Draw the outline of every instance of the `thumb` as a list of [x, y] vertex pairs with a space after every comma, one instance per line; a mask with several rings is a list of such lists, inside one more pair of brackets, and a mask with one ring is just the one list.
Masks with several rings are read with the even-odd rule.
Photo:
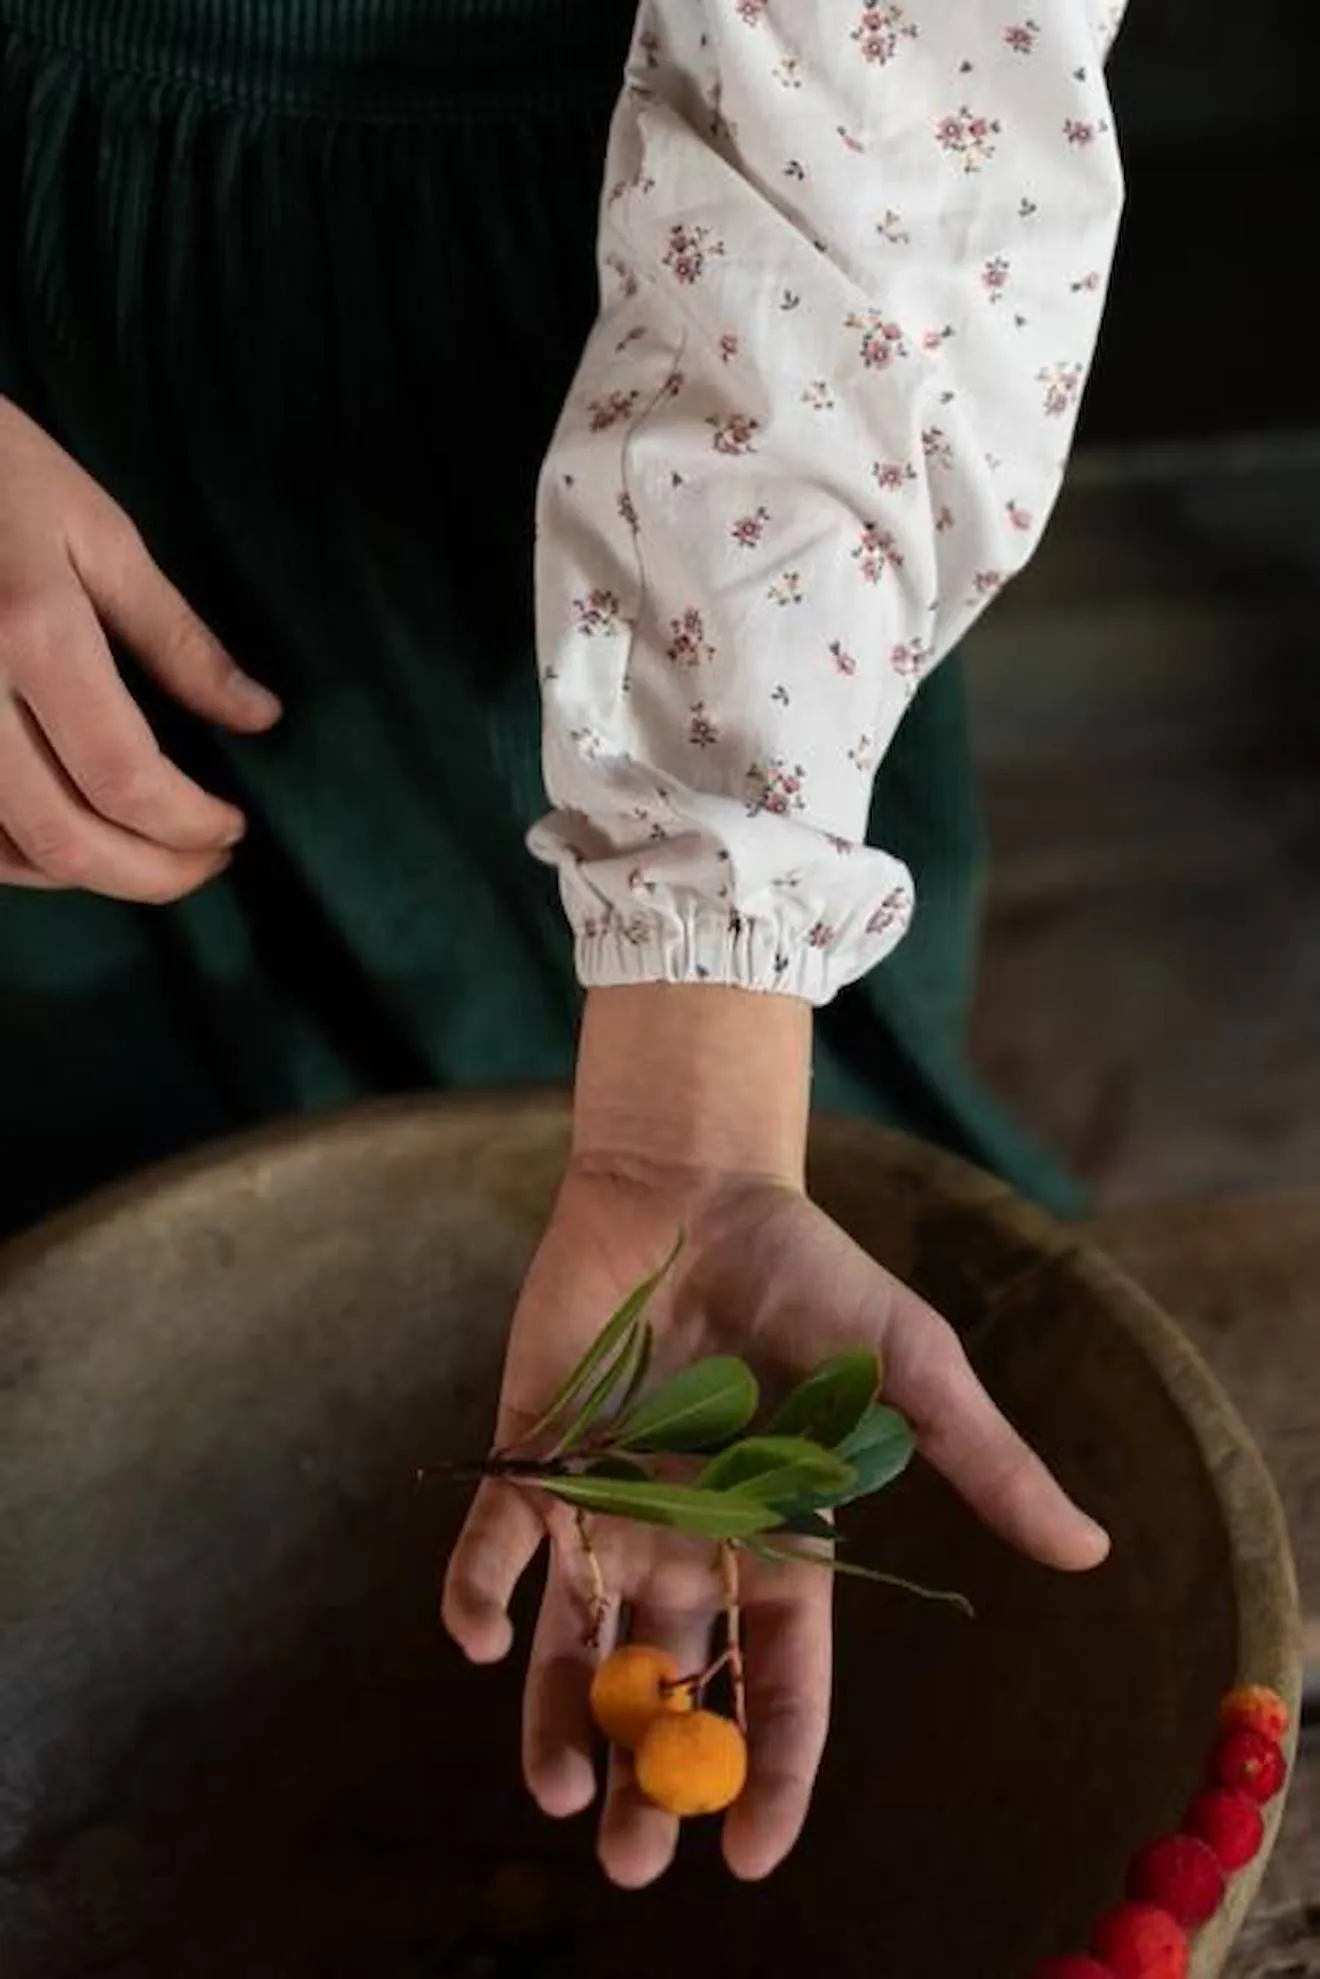
[[886, 1371], [885, 1394], [912, 1422], [921, 1452], [990, 1528], [1015, 1547], [1044, 1565], [1068, 1571], [1083, 1571], [1099, 1565], [1109, 1554], [1109, 1538], [1102, 1528], [1073, 1502], [1041, 1460], [1001, 1413], [975, 1374], [952, 1327], [906, 1287], [896, 1286], [896, 1299], [884, 1326]]
[[237, 733], [259, 732], [271, 726], [283, 712], [276, 696], [242, 671], [219, 641], [159, 569], [128, 519], [116, 514], [111, 529], [112, 547], [100, 542], [92, 556], [70, 549], [77, 573], [108, 630], [129, 649], [146, 672], [177, 701], [202, 718]]

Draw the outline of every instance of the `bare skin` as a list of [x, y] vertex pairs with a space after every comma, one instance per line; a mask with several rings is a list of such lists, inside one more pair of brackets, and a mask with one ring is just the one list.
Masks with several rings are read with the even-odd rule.
[[106, 634], [119, 638], [153, 680], [196, 715], [240, 735], [259, 733], [279, 718], [279, 701], [245, 675], [153, 562], [129, 519], [83, 470], [14, 405], [0, 399], [0, 884], [39, 889], [76, 888], [128, 901], [162, 903], [182, 898], [223, 869], [245, 826], [241, 812], [199, 787], [164, 755], [114, 663]]
[[[663, 1365], [734, 1350], [763, 1368], [803, 1372], [836, 1349], [872, 1344], [884, 1353], [887, 1397], [914, 1421], [922, 1451], [994, 1530], [1044, 1564], [1069, 1571], [1093, 1567], [1106, 1555], [1107, 1538], [1072, 1502], [990, 1402], [946, 1322], [861, 1250], [805, 1196], [803, 1181], [810, 1012], [784, 999], [729, 990], [656, 986], [592, 993], [578, 1078], [574, 1159], [516, 1313], [496, 1440], [516, 1442], [610, 1309], [664, 1257], [679, 1226], [688, 1234], [680, 1263], [652, 1307]], [[709, 1550], [655, 1529], [597, 1520], [595, 1544], [615, 1608], [598, 1653], [584, 1648], [584, 1576], [571, 1515], [503, 1482], [482, 1485], [448, 1569], [442, 1612], [452, 1634], [474, 1662], [496, 1661], [510, 1650], [509, 1598], [543, 1543], [551, 1544], [551, 1573], [532, 1648], [525, 1699], [523, 1760], [529, 1789], [549, 1815], [577, 1815], [596, 1795], [587, 1693], [594, 1661], [611, 1647], [620, 1604], [630, 1610], [635, 1638], [672, 1652], [685, 1670], [702, 1668], [721, 1611], [722, 1587]], [[805, 1818], [829, 1720], [831, 1653], [830, 1578], [809, 1567], [771, 1571], [750, 1564], [743, 1577], [751, 1767], [747, 1791], [724, 1820], [724, 1856], [736, 1876], [766, 1876], [792, 1848]], [[622, 1886], [641, 1886], [661, 1875], [673, 1857], [679, 1824], [640, 1797], [626, 1756], [614, 1757], [604, 1799], [598, 1847], [607, 1873]]]

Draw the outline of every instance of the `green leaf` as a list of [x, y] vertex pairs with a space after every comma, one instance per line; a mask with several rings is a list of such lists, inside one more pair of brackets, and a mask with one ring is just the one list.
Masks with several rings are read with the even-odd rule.
[[595, 1478], [625, 1479], [645, 1482], [650, 1480], [650, 1473], [639, 1464], [620, 1457], [608, 1456], [594, 1460], [586, 1465], [583, 1475]]
[[584, 1393], [598, 1369], [622, 1343], [654, 1292], [671, 1269], [683, 1246], [684, 1238], [681, 1230], [674, 1246], [661, 1268], [630, 1292], [565, 1379], [524, 1441], [529, 1444], [544, 1435], [553, 1425]]
[[634, 1391], [636, 1374], [647, 1353], [646, 1336], [641, 1322], [635, 1321], [615, 1353], [589, 1389], [576, 1412], [561, 1431], [547, 1455], [553, 1458], [571, 1454], [578, 1446], [596, 1420], [602, 1415], [621, 1386], [627, 1394]]
[[810, 1501], [820, 1494], [851, 1487], [856, 1473], [832, 1452], [804, 1438], [770, 1436], [754, 1436], [731, 1445], [709, 1461], [695, 1480], [698, 1486], [714, 1490], [734, 1491], [780, 1507], [804, 1497]]
[[926, 1600], [953, 1606], [970, 1619], [975, 1617], [975, 1610], [966, 1597], [956, 1591], [932, 1589], [903, 1578], [828, 1554], [810, 1553], [785, 1546], [777, 1546], [767, 1540], [751, 1540], [749, 1547], [759, 1559], [780, 1564], [808, 1564], [839, 1574], [898, 1589]]
[[624, 1417], [633, 1406], [644, 1385], [650, 1367], [654, 1343], [654, 1332], [649, 1322], [642, 1320], [640, 1324], [640, 1343], [635, 1363], [625, 1388], [617, 1400], [616, 1407], [620, 1418]]
[[617, 1427], [614, 1440], [621, 1449], [647, 1449], [674, 1453], [697, 1452], [718, 1447], [738, 1436], [755, 1414], [759, 1394], [754, 1376], [742, 1361], [732, 1357], [716, 1357], [696, 1364], [680, 1372], [649, 1397], [641, 1401]]
[[859, 1425], [876, 1397], [880, 1382], [880, 1363], [873, 1351], [845, 1352], [825, 1360], [787, 1396], [768, 1424], [769, 1435], [805, 1437], [828, 1448], [835, 1448]]
[[844, 1491], [820, 1496], [816, 1501], [818, 1509], [838, 1506], [878, 1491], [891, 1482], [905, 1469], [915, 1451], [915, 1437], [910, 1425], [896, 1410], [883, 1406], [871, 1406], [854, 1430], [836, 1448], [835, 1454], [854, 1468], [856, 1481]]
[[574, 1476], [531, 1480], [539, 1488], [582, 1510], [669, 1527], [700, 1538], [735, 1539], [766, 1529], [777, 1521], [774, 1509], [734, 1493], [710, 1492], [691, 1485], [651, 1479], [636, 1480], [595, 1476]]

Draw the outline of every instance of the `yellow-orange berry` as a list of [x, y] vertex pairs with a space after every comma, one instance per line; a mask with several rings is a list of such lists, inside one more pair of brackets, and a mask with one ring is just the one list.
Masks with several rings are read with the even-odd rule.
[[1219, 1712], [1220, 1724], [1225, 1731], [1246, 1729], [1258, 1732], [1280, 1744], [1289, 1728], [1287, 1707], [1277, 1693], [1264, 1685], [1243, 1685], [1228, 1692], [1221, 1701]]
[[703, 1709], [684, 1716], [654, 1718], [636, 1752], [636, 1778], [642, 1793], [656, 1805], [680, 1818], [721, 1812], [739, 1798], [745, 1784], [747, 1771], [747, 1744], [738, 1726], [731, 1720]]
[[597, 1726], [611, 1742], [630, 1751], [635, 1750], [653, 1720], [661, 1715], [689, 1713], [694, 1705], [691, 1686], [675, 1688], [683, 1674], [674, 1658], [665, 1651], [639, 1644], [629, 1644], [614, 1651], [596, 1670], [590, 1689], [590, 1707]]

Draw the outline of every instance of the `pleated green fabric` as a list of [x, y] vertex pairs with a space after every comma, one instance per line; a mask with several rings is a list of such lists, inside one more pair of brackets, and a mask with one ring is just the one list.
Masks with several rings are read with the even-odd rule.
[[[162, 702], [120, 656], [172, 755], [250, 814], [250, 836], [227, 876], [165, 911], [0, 889], [0, 1137], [7, 1173], [0, 1222], [11, 1228], [126, 1170], [204, 1139], [285, 1114], [413, 1088], [567, 1079], [579, 1001], [553, 879], [526, 854], [522, 836], [544, 806], [531, 626], [532, 512], [536, 471], [594, 310], [594, 229], [606, 136], [635, 7], [627, 0], [0, 0], [0, 384], [129, 510], [163, 566], [246, 666], [285, 698], [287, 718], [269, 738], [232, 743]], [[955, 667], [924, 688], [879, 781], [873, 835], [913, 863], [922, 904], [900, 955], [824, 1016], [817, 1091], [822, 1104], [875, 1112], [1000, 1168], [1033, 1194], [1066, 1205], [1069, 1186], [988, 1100], [966, 1068], [961, 1041], [973, 963], [981, 849]]]

